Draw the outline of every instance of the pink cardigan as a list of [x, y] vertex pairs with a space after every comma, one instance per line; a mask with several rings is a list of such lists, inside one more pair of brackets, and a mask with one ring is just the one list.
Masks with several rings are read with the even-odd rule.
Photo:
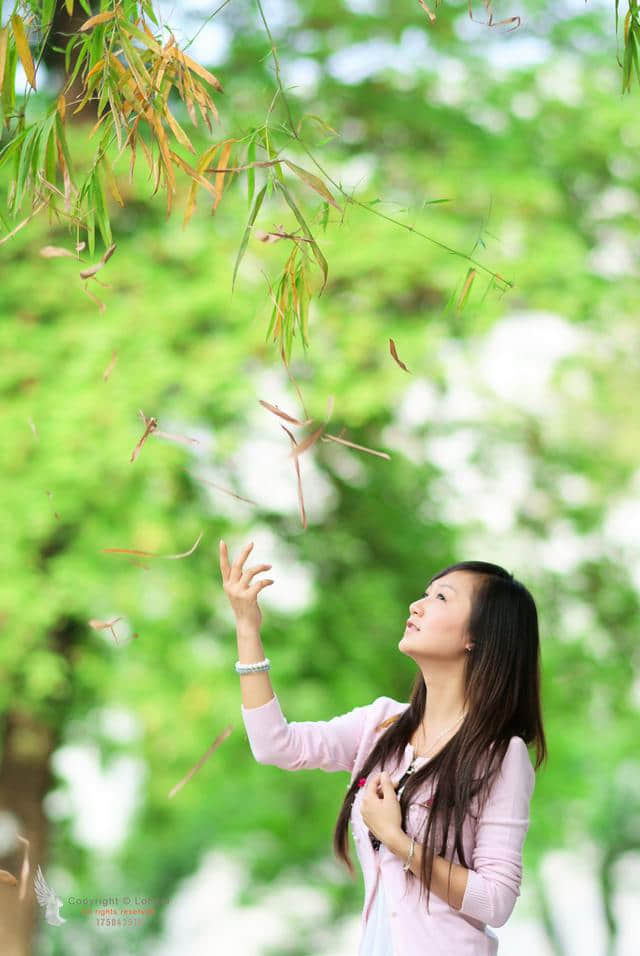
[[[522, 850], [529, 825], [529, 808], [536, 777], [524, 738], [512, 736], [500, 772], [495, 776], [482, 817], [476, 821], [468, 813], [463, 824], [463, 843], [469, 874], [461, 909], [456, 910], [432, 892], [427, 913], [425, 893], [419, 902], [417, 877], [403, 871], [403, 861], [382, 844], [377, 852], [373, 849], [359, 809], [363, 789], [358, 790], [351, 813], [351, 827], [364, 878], [365, 894], [361, 925], [364, 929], [381, 877], [391, 919], [394, 956], [496, 956], [499, 938], [488, 927], [505, 925], [520, 894], [522, 871]], [[240, 706], [252, 754], [258, 762], [287, 770], [320, 769], [329, 772], [343, 771], [350, 774], [351, 782], [384, 729], [375, 730], [380, 722], [405, 710], [409, 705], [384, 696], [327, 721], [288, 722], [283, 715], [277, 695], [264, 705], [250, 709]], [[427, 811], [419, 805], [434, 791], [432, 780], [407, 811], [405, 833], [422, 840], [421, 828]], [[397, 769], [387, 767], [394, 783], [400, 779], [415, 755], [409, 743]], [[457, 851], [452, 860], [459, 863]]]

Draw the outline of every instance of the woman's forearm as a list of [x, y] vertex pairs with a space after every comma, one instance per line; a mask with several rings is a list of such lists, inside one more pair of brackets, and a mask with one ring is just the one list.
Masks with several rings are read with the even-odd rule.
[[[458, 911], [461, 907], [466, 888], [469, 870], [459, 864], [453, 863], [440, 856], [436, 856], [434, 860], [430, 888], [431, 892], [447, 902], [447, 891], [449, 880], [449, 869], [451, 865], [451, 872], [448, 904]], [[389, 840], [382, 841], [389, 849], [405, 863], [407, 859], [411, 844], [411, 839], [403, 830], [397, 830]], [[415, 876], [419, 877], [423, 851], [421, 844], [416, 840], [414, 844], [414, 850], [410, 867], [411, 871]]]
[[[243, 706], [248, 709], [257, 707], [269, 702], [275, 695], [271, 683], [268, 670], [240, 675], [241, 694]], [[238, 659], [241, 664], [258, 663], [264, 659], [265, 655], [259, 631], [252, 625], [237, 623], [236, 626], [238, 653]]]

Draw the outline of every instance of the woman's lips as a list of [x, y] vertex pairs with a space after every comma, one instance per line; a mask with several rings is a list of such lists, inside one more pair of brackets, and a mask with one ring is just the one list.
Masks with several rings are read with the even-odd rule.
[[406, 630], [408, 629], [412, 629], [419, 630], [412, 622], [408, 622], [406, 626]]

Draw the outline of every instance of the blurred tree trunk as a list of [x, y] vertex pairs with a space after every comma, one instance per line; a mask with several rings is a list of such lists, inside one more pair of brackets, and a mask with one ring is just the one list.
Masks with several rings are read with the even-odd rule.
[[[0, 953], [4, 956], [29, 956], [32, 951], [32, 940], [39, 916], [39, 905], [34, 891], [33, 878], [38, 865], [44, 869], [47, 844], [47, 822], [43, 809], [43, 800], [52, 783], [49, 761], [54, 747], [52, 730], [38, 723], [18, 707], [5, 714], [2, 731], [2, 755], [0, 763], [0, 812], [10, 814], [15, 820], [18, 833], [29, 841], [30, 870], [25, 898], [19, 901], [19, 887], [0, 883]], [[19, 882], [25, 845], [18, 841], [16, 847], [11, 852], [0, 857], [0, 867], [14, 874]]]
[[[86, 12], [75, 1], [73, 14], [69, 16], [64, 0], [58, 0], [55, 11], [51, 32], [43, 56], [43, 61], [50, 72], [59, 79], [59, 84], [61, 91], [65, 86], [74, 68], [75, 56], [71, 56], [68, 72], [65, 68], [65, 56], [64, 51], [71, 35], [78, 32], [81, 26], [88, 18]], [[67, 105], [67, 121], [82, 122], [95, 121], [95, 109], [91, 101], [79, 113], [74, 115], [74, 111], [81, 98], [84, 85], [81, 68], [71, 87], [65, 94]]]

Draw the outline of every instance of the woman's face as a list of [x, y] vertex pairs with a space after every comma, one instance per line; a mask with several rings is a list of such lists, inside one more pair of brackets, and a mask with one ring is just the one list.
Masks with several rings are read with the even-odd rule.
[[467, 631], [472, 604], [474, 577], [472, 573], [458, 570], [446, 574], [431, 583], [423, 596], [411, 604], [409, 619], [415, 628], [407, 624], [399, 646], [402, 651], [412, 657], [417, 656], [446, 659], [465, 656], [465, 646], [471, 643]]

